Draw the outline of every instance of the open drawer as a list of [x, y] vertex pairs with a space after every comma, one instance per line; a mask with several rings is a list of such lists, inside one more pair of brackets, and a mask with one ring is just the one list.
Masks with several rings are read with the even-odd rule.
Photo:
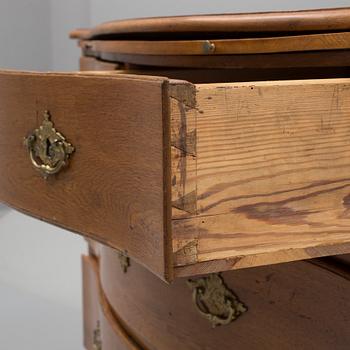
[[[0, 200], [24, 212], [124, 251], [163, 279], [290, 261], [350, 252], [350, 79], [328, 79], [247, 83], [195, 84], [159, 77], [129, 75], [107, 72], [63, 74], [0, 72]], [[61, 136], [52, 137], [52, 128]]]

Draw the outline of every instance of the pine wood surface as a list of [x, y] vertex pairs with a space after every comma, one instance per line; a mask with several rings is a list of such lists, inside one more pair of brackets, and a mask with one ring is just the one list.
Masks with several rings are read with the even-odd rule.
[[116, 53], [142, 55], [162, 55], [166, 56], [173, 55], [220, 55], [243, 54], [274, 53], [306, 51], [341, 50], [350, 48], [350, 32], [341, 32], [337, 33], [331, 33], [313, 34], [293, 36], [271, 37], [261, 38], [233, 39], [187, 40], [168, 41], [156, 40], [151, 41], [123, 40], [102, 40], [82, 41], [81, 46], [95, 52]]
[[[168, 223], [166, 191], [167, 173], [166, 157], [167, 147], [163, 147], [167, 131], [163, 121], [164, 115], [163, 99], [165, 79], [157, 77], [125, 76], [107, 74], [61, 74], [0, 72], [0, 149], [0, 200], [26, 213], [128, 252], [162, 278], [166, 278], [172, 265], [166, 260], [172, 258], [167, 249], [169, 237], [166, 232]], [[28, 152], [23, 144], [24, 138], [41, 125], [45, 109], [50, 111], [54, 125], [76, 149], [67, 168], [60, 173], [46, 180], [32, 166]]]
[[[231, 269], [296, 260], [328, 255], [348, 253], [350, 246], [348, 203], [350, 181], [349, 170], [350, 140], [349, 136], [350, 92], [348, 79], [293, 81], [197, 85], [195, 109], [184, 102], [177, 114], [182, 117], [179, 130], [184, 130], [185, 139], [194, 144], [195, 154], [182, 150], [182, 156], [177, 163], [179, 174], [173, 174], [173, 193], [181, 192], [182, 209], [176, 196], [173, 204], [173, 243], [175, 266], [187, 266], [177, 270], [176, 276]], [[173, 161], [178, 155], [178, 148], [173, 153]]]
[[349, 63], [350, 50], [311, 51], [299, 52], [271, 53], [249, 55], [245, 54], [225, 55], [158, 55], [125, 54], [114, 52], [95, 51], [88, 47], [83, 47], [83, 54], [87, 56], [95, 57], [105, 61], [157, 67], [190, 68], [217, 68], [221, 69], [256, 68], [261, 69], [274, 68], [311, 67], [347, 67]]
[[210, 323], [199, 314], [193, 303], [191, 291], [186, 283], [186, 279], [178, 279], [170, 285], [164, 283], [132, 260], [127, 273], [123, 272], [116, 252], [106, 247], [101, 247], [100, 271], [102, 287], [112, 307], [149, 350], [162, 349], [203, 350], [229, 349], [252, 350], [277, 349], [304, 350], [308, 349], [341, 350], [347, 349], [350, 338], [349, 328], [350, 324], [349, 312], [349, 270], [342, 275], [307, 262], [299, 262], [228, 272], [222, 274], [226, 283], [248, 308], [247, 312], [231, 324], [213, 329]]
[[[119, 71], [109, 72], [96, 71], [76, 74], [0, 73], [0, 86], [2, 138], [0, 195], [2, 201], [20, 210], [128, 253], [132, 257], [163, 279], [265, 265], [350, 252], [348, 205], [350, 139], [348, 134], [350, 105], [349, 79], [327, 79], [241, 83], [195, 84], [158, 77], [126, 75]], [[51, 111], [55, 125], [77, 149], [67, 169], [46, 181], [33, 169], [22, 139], [41, 124], [45, 109]]]
[[84, 345], [87, 350], [96, 350], [96, 345], [94, 337], [94, 333], [97, 329], [98, 324], [99, 324], [101, 345], [104, 350], [141, 350], [140, 346], [135, 342], [115, 317], [114, 313], [105, 297], [103, 290], [101, 288], [99, 276], [99, 268], [96, 260], [91, 257], [83, 256], [82, 259], [83, 283], [83, 303], [84, 341]]

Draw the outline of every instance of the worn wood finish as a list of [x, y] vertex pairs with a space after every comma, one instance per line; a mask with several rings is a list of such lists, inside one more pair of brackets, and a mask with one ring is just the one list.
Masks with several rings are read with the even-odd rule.
[[151, 41], [123, 40], [107, 40], [84, 41], [80, 43], [83, 48], [98, 52], [143, 55], [162, 55], [166, 56], [177, 55], [220, 55], [243, 54], [272, 53], [311, 51], [338, 50], [350, 49], [350, 32], [341, 32], [339, 33], [325, 33], [319, 34], [277, 37], [238, 39], [232, 39], [190, 40], [167, 41], [155, 40]]
[[252, 13], [213, 15], [185, 16], [135, 19], [112, 21], [98, 26], [87, 32], [83, 30], [73, 32], [71, 37], [87, 38], [89, 39], [99, 37], [143, 37], [166, 36], [174, 38], [185, 37], [192, 37], [195, 35], [207, 36], [208, 34], [243, 35], [261, 33], [302, 32], [333, 31], [350, 30], [350, 8], [340, 8], [336, 9], [324, 9], [318, 10]]
[[[24, 212], [127, 252], [162, 278], [169, 278], [172, 263], [168, 245], [170, 237], [168, 230], [168, 175], [168, 130], [164, 121], [167, 117], [167, 80], [162, 78], [105, 74], [53, 74], [0, 72], [0, 149], [0, 200]], [[27, 151], [23, 144], [24, 137], [42, 124], [44, 110], [49, 110], [57, 130], [63, 133], [76, 149], [67, 168], [60, 173], [46, 180], [33, 168]]]
[[[96, 72], [74, 74], [45, 74], [4, 72], [0, 74], [0, 120], [2, 128], [0, 163], [0, 200], [20, 210], [123, 251], [165, 280], [179, 277], [346, 253], [350, 253], [350, 239], [348, 214], [350, 141], [349, 128], [350, 98], [349, 79], [314, 80], [246, 83], [196, 84], [157, 77], [128, 75], [121, 72]], [[76, 148], [68, 169], [46, 181], [33, 168], [21, 140], [41, 124], [45, 109], [51, 110], [55, 125]]]
[[[180, 108], [181, 121], [179, 131], [195, 125], [194, 130], [184, 134], [182, 144], [194, 143], [195, 154], [183, 154], [183, 158], [178, 161], [179, 174], [172, 179], [173, 192], [181, 192], [185, 206], [173, 205], [173, 242], [175, 266], [184, 266], [176, 272], [178, 276], [254, 266], [350, 252], [350, 228], [348, 199], [350, 191], [350, 118], [350, 80], [346, 79], [293, 81], [197, 85], [195, 108], [185, 104]], [[189, 155], [194, 155], [194, 161], [188, 162]], [[173, 152], [173, 159], [177, 158], [177, 152]]]
[[107, 62], [94, 57], [81, 56], [81, 67], [83, 71], [92, 71], [96, 70], [96, 74], [99, 70], [106, 71], [111, 70], [115, 74], [123, 74], [161, 76], [171, 79], [184, 80], [199, 84], [207, 83], [234, 82], [260, 81], [300, 79], [315, 79], [338, 78], [342, 78], [350, 76], [350, 67], [323, 67], [322, 69], [315, 67], [301, 68], [278, 68], [256, 69], [252, 68], [248, 69], [217, 69], [175, 68], [149, 67], [145, 66], [119, 64], [111, 62]]
[[114, 313], [105, 297], [100, 285], [98, 264], [96, 260], [90, 257], [84, 256], [82, 259], [83, 283], [83, 309], [84, 313], [83, 317], [84, 325], [84, 345], [87, 350], [96, 350], [96, 345], [94, 334], [99, 324], [100, 334], [99, 340], [101, 341], [103, 350], [141, 350], [140, 346], [136, 343], [115, 317]]
[[349, 252], [350, 244], [346, 243], [317, 245], [316, 247], [302, 247], [296, 246], [293, 242], [290, 249], [272, 249], [265, 253], [242, 252], [242, 254], [232, 258], [223, 258], [216, 260], [210, 260], [201, 262], [197, 262], [198, 246], [189, 239], [174, 242], [174, 246], [176, 258], [175, 259], [178, 265], [175, 269], [174, 274], [175, 278], [183, 277], [187, 277], [217, 272], [232, 270], [238, 270], [260, 266], [264, 266], [302, 260], [308, 260], [315, 257], [321, 258], [345, 253]]
[[245, 350], [278, 349], [347, 349], [350, 339], [349, 327], [350, 323], [349, 311], [350, 303], [348, 295], [350, 274], [342, 276], [307, 262], [300, 262], [222, 273], [226, 283], [248, 307], [248, 312], [229, 325], [212, 329], [210, 323], [199, 315], [192, 301], [191, 292], [184, 279], [179, 279], [169, 286], [165, 284], [132, 260], [131, 265], [125, 275], [120, 267], [117, 254], [107, 247], [101, 247], [101, 282], [107, 298], [114, 309], [123, 320], [143, 342], [149, 350], [162, 349], [200, 350], [235, 349]]
[[253, 68], [257, 69], [276, 68], [311, 67], [345, 67], [349, 66], [350, 50], [337, 50], [324, 52], [301, 52], [279, 53], [248, 55], [199, 55], [195, 56], [187, 55], [162, 56], [156, 55], [132, 55], [126, 54], [95, 51], [86, 48], [82, 51], [84, 55], [98, 58], [106, 61], [115, 62], [121, 62], [130, 64], [159, 67], [188, 68], [215, 68], [224, 69]]

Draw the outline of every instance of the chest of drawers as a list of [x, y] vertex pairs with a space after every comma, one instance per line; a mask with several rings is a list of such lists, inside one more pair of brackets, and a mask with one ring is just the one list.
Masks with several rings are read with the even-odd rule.
[[350, 47], [350, 9], [277, 13], [156, 18], [110, 22], [89, 30], [76, 30], [71, 35], [82, 49], [81, 72], [65, 73], [0, 72], [0, 200], [19, 210], [89, 238], [90, 256], [83, 258], [85, 323], [85, 344], [88, 349], [216, 349], [220, 347], [244, 349], [305, 348], [325, 348], [334, 341], [337, 349], [347, 348], [349, 319], [344, 311], [348, 308], [348, 254], [350, 250], [350, 176], [350, 88], [349, 69]]

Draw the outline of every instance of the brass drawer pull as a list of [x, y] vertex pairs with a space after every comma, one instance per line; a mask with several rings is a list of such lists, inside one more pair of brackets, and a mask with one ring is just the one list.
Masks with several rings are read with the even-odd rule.
[[44, 120], [41, 126], [25, 139], [25, 144], [29, 152], [30, 159], [34, 167], [46, 177], [58, 173], [67, 163], [70, 156], [74, 151], [74, 147], [66, 141], [65, 137], [55, 129], [53, 124], [50, 119], [50, 113], [45, 110], [44, 116]]
[[227, 325], [239, 317], [243, 313], [247, 311], [247, 307], [239, 301], [238, 297], [226, 286], [222, 277], [218, 274], [212, 274], [206, 277], [195, 280], [189, 280], [188, 283], [193, 292], [193, 300], [200, 314], [211, 322], [213, 327], [220, 325]]

